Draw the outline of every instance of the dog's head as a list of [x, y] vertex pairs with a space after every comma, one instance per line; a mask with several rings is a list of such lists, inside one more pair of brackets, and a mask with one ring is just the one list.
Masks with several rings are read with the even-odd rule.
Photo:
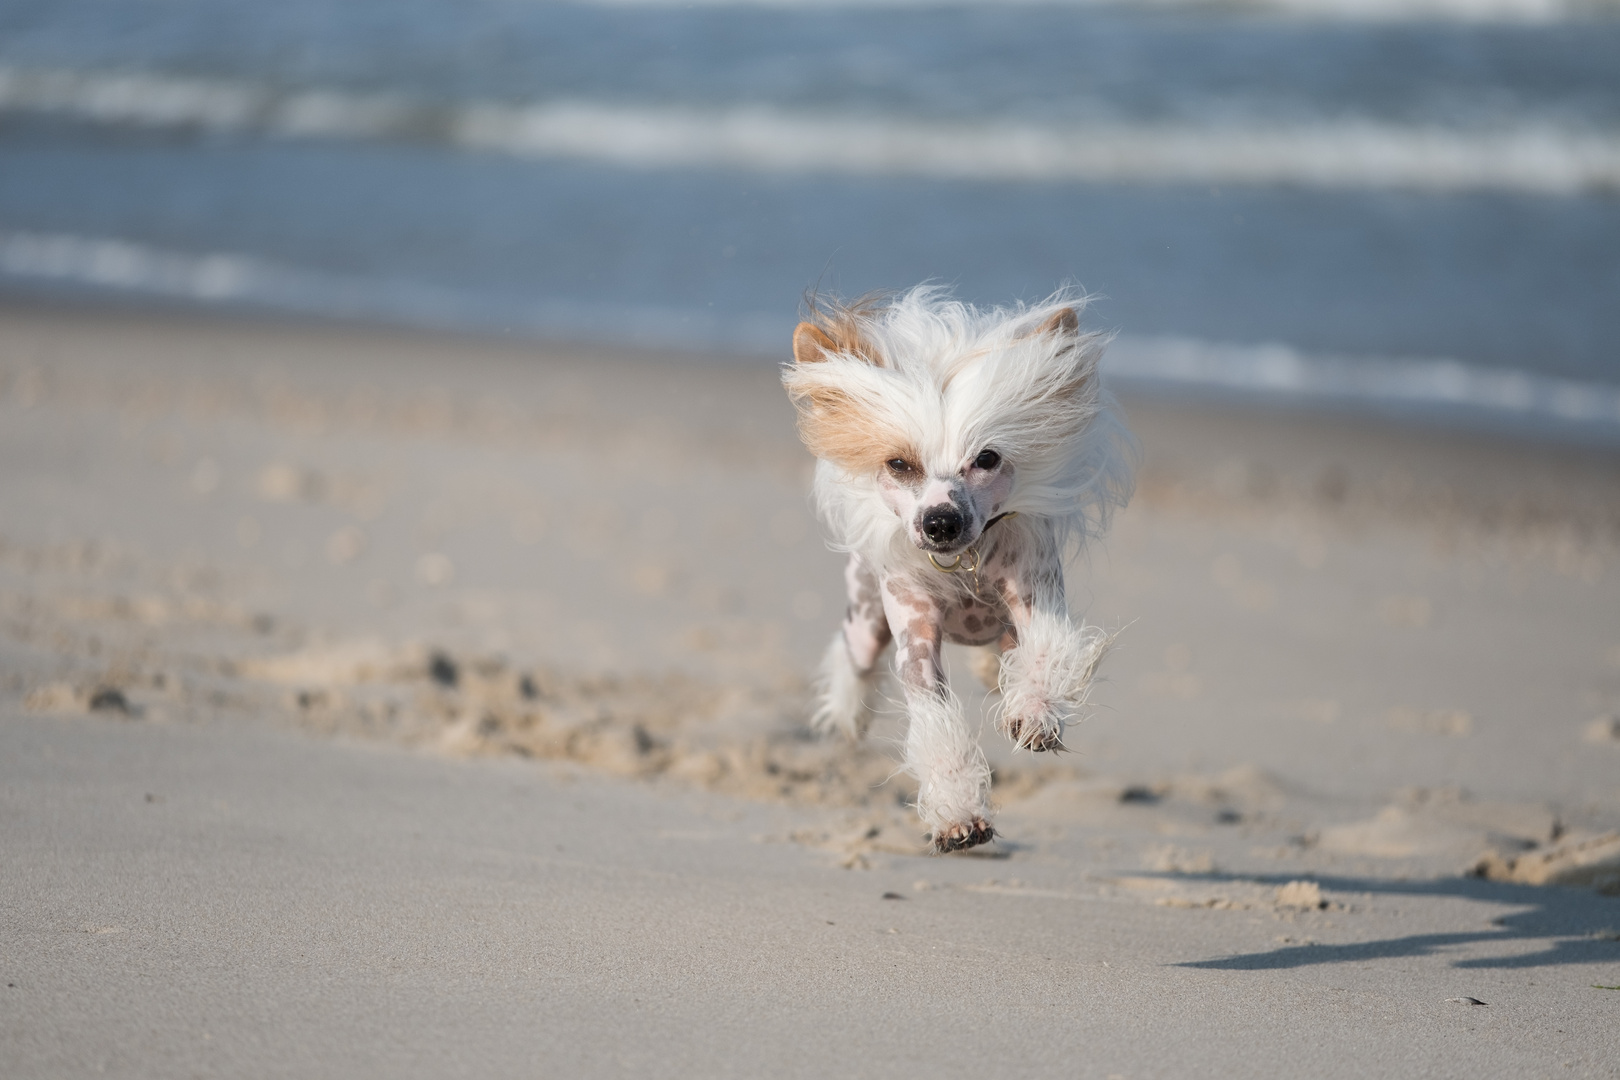
[[1011, 511], [1042, 513], [1065, 519], [1084, 512], [1101, 463], [1088, 433], [1104, 409], [1096, 368], [1107, 336], [1080, 331], [1078, 313], [1083, 301], [1064, 295], [1032, 308], [981, 310], [949, 300], [928, 286], [891, 299], [816, 307], [793, 335], [794, 363], [784, 371], [784, 382], [798, 410], [801, 436], [812, 453], [835, 468], [843, 501], [880, 501], [888, 516], [867, 514], [856, 527], [851, 506], [827, 508], [857, 531], [870, 531], [875, 517], [903, 530], [917, 550], [950, 556], [974, 544], [991, 521]]

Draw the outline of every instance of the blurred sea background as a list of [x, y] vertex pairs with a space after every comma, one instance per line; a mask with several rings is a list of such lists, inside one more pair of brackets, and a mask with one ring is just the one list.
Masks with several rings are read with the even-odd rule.
[[1067, 281], [1097, 296], [1088, 320], [1122, 332], [1107, 361], [1114, 381], [1172, 393], [1378, 413], [1620, 445], [1620, 3], [1608, 0], [1258, 0], [1254, 3], [874, 0], [556, 3], [530, 0], [0, 0], [0, 299], [181, 305], [659, 349], [780, 361], [806, 289], [847, 295], [934, 279], [979, 304], [1038, 299]]

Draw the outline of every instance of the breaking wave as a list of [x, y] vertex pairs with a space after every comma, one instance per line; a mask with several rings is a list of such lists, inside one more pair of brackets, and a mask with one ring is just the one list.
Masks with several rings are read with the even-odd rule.
[[1447, 359], [1308, 355], [1285, 345], [1225, 345], [1172, 337], [1121, 337], [1110, 347], [1104, 366], [1111, 378], [1131, 383], [1233, 391], [1245, 396], [1266, 396], [1292, 400], [1432, 409], [1496, 416], [1559, 426], [1573, 425], [1612, 440], [1620, 437], [1620, 386], [1542, 375], [1520, 370], [1485, 368]]
[[226, 307], [476, 333], [507, 332], [538, 337], [610, 341], [622, 344], [758, 353], [780, 338], [778, 320], [745, 316], [726, 319], [713, 313], [651, 306], [631, 307], [566, 299], [531, 300], [389, 278], [333, 273], [240, 254], [192, 254], [118, 239], [48, 233], [0, 232], [0, 278]]
[[[1238, 16], [1269, 15], [1328, 20], [1393, 22], [1426, 21], [1548, 23], [1620, 15], [1620, 4], [1612, 0], [982, 0], [975, 6], [1012, 8], [1033, 7], [1113, 8], [1137, 12], [1163, 11], [1211, 16], [1230, 15]], [[749, 7], [769, 9], [825, 8], [921, 8], [961, 5], [961, 0], [589, 0], [603, 6], [630, 7]]]
[[1058, 125], [1009, 120], [939, 122], [892, 116], [798, 112], [769, 107], [703, 108], [564, 101], [517, 105], [482, 102], [435, 106], [398, 95], [322, 90], [283, 91], [254, 83], [142, 73], [117, 74], [0, 67], [0, 113], [47, 115], [106, 125], [207, 130], [298, 138], [434, 142], [467, 150], [526, 158], [587, 161], [629, 168], [713, 168], [780, 173], [986, 181], [1281, 185], [1336, 189], [1404, 189], [1436, 192], [1503, 191], [1559, 196], [1620, 192], [1620, 132], [1571, 127], [1540, 118], [1477, 131], [1349, 118], [1299, 124], [1110, 123]]

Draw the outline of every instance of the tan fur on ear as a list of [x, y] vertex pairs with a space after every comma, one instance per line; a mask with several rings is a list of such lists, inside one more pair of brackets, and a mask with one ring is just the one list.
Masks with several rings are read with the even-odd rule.
[[827, 354], [840, 351], [833, 339], [819, 328], [810, 322], [800, 322], [793, 335], [793, 353], [795, 362], [801, 364], [825, 361]]
[[[1021, 340], [1026, 338], [1053, 335], [1075, 339], [1078, 334], [1079, 322], [1076, 310], [1072, 307], [1065, 307], [1051, 314], [1037, 329], [1019, 336]], [[1083, 377], [1064, 389], [1063, 396], [1071, 396], [1085, 390], [1090, 379]], [[1058, 351], [1058, 355], [1064, 355], [1074, 348], [1075, 341], [1071, 340]]]
[[885, 366], [884, 359], [862, 331], [862, 323], [872, 319], [883, 309], [884, 301], [880, 296], [869, 296], [846, 302], [811, 296], [808, 301], [810, 321], [800, 323], [794, 334], [794, 352], [796, 363], [822, 361], [827, 353], [851, 355], [878, 367]]
[[1079, 323], [1077, 313], [1073, 307], [1065, 307], [1053, 314], [1035, 331], [1033, 335], [1042, 335], [1059, 333], [1072, 335], [1077, 332]]
[[[1074, 307], [1066, 306], [1053, 313], [1034, 330], [1018, 335], [1018, 341], [1052, 334], [1071, 339], [1058, 350], [1056, 356], [1067, 355], [1077, 344], [1079, 325], [1078, 314]], [[1096, 387], [1096, 372], [1094, 367], [1077, 374], [1076, 378], [1062, 386], [1057, 393], [1060, 398], [1070, 398], [1080, 396], [1092, 396]]]

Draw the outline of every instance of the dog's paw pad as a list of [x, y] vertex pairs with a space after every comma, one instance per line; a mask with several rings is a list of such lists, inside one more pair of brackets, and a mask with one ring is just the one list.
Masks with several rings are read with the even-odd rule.
[[982, 819], [976, 818], [970, 822], [956, 825], [936, 831], [933, 837], [934, 848], [938, 854], [968, 849], [991, 841], [995, 835], [993, 827]]

